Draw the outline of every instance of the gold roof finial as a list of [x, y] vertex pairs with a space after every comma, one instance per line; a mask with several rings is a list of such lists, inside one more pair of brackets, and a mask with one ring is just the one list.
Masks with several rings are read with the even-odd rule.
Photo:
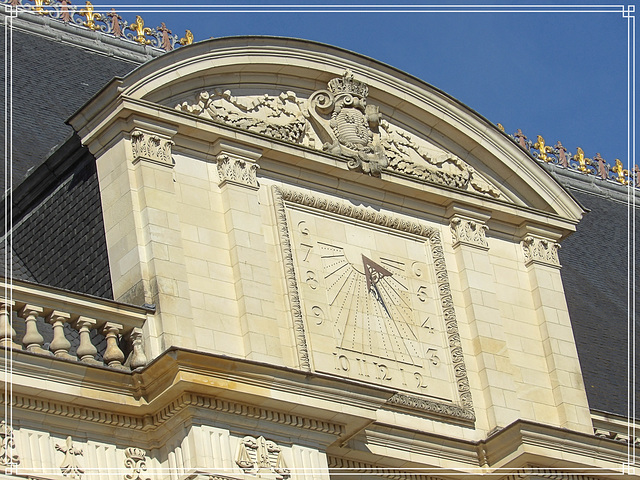
[[181, 38], [179, 41], [180, 45], [184, 46], [193, 44], [194, 37], [191, 31], [187, 29], [185, 33], [185, 37]]
[[501, 123], [497, 123], [497, 127], [501, 132], [505, 132], [505, 128], [504, 127]]
[[136, 37], [134, 40], [139, 43], [144, 45], [148, 45], [152, 42], [146, 39], [146, 35], [150, 35], [152, 32], [150, 28], [144, 26], [144, 21], [140, 15], [137, 15], [135, 23], [131, 24], [127, 28], [134, 31], [136, 33]]
[[615, 165], [611, 170], [619, 175], [616, 179], [620, 184], [627, 185], [629, 180], [625, 177], [629, 175], [629, 170], [625, 169], [622, 163], [619, 159], [615, 159], [616, 164]]
[[92, 30], [98, 30], [101, 28], [94, 22], [100, 18], [100, 14], [94, 12], [94, 8], [91, 2], [87, 0], [86, 3], [86, 7], [78, 12], [81, 16], [86, 17], [86, 21], [82, 25]]
[[538, 158], [543, 161], [548, 162], [552, 160], [547, 154], [553, 152], [552, 147], [546, 146], [545, 140], [541, 135], [537, 135], [537, 142], [533, 146], [534, 148], [539, 150]]
[[590, 163], [590, 159], [585, 157], [583, 149], [579, 147], [577, 147], [577, 151], [576, 155], [573, 156], [573, 160], [578, 161], [579, 165], [578, 168], [581, 172], [586, 173], [587, 171], [586, 165]]
[[38, 14], [43, 15], [47, 15], [50, 13], [45, 10], [44, 11], [43, 5], [48, 5], [50, 4], [50, 0], [34, 0], [35, 3], [33, 7], [33, 11]]

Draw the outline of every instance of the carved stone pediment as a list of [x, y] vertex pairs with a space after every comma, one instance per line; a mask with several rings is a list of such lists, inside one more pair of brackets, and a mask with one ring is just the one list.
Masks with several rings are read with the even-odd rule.
[[500, 198], [500, 191], [460, 158], [431, 143], [426, 139], [421, 139], [383, 118], [378, 106], [367, 103], [368, 86], [355, 78], [348, 69], [342, 76], [329, 81], [326, 89], [315, 91], [306, 99], [298, 97], [295, 92], [289, 91], [274, 95], [270, 94], [234, 96], [230, 90], [215, 89], [211, 92], [204, 91], [198, 94], [195, 103], [181, 102], [175, 109], [238, 128], [310, 148], [323, 151], [346, 158], [348, 169], [379, 177], [383, 171], [404, 175], [426, 182]]

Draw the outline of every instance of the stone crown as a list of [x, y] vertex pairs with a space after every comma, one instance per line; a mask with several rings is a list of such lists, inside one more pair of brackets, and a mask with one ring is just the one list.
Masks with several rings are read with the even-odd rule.
[[368, 95], [368, 86], [362, 82], [354, 79], [353, 73], [347, 69], [342, 77], [334, 78], [328, 82], [328, 90], [335, 95], [340, 94], [349, 94], [363, 98]]

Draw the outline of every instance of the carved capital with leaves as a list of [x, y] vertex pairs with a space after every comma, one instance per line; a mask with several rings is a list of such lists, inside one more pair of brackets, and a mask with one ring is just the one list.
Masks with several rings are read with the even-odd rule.
[[455, 247], [462, 244], [487, 250], [489, 249], [489, 245], [486, 239], [486, 232], [488, 228], [485, 224], [479, 221], [468, 218], [458, 216], [454, 216], [450, 222], [450, 228], [452, 233], [453, 245]]
[[146, 161], [170, 167], [174, 166], [171, 149], [174, 144], [172, 140], [166, 137], [137, 129], [131, 133], [131, 144], [134, 164], [140, 161]]
[[551, 240], [531, 235], [524, 238], [521, 242], [525, 259], [526, 266], [536, 263], [559, 268], [561, 266], [559, 261], [558, 252], [560, 248], [559, 244]]
[[217, 167], [219, 178], [219, 185], [222, 186], [226, 183], [230, 183], [258, 189], [259, 185], [257, 179], [257, 173], [259, 166], [254, 162], [250, 160], [222, 153], [217, 156]]

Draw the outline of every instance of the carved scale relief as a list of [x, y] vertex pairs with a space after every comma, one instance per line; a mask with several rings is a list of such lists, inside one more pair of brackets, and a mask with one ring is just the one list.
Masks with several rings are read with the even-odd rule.
[[383, 118], [378, 106], [367, 104], [368, 86], [355, 78], [348, 69], [343, 76], [328, 81], [327, 89], [315, 91], [307, 99], [299, 98], [295, 92], [288, 91], [276, 96], [267, 94], [259, 95], [234, 96], [230, 90], [215, 89], [211, 92], [203, 91], [197, 95], [195, 103], [185, 101], [174, 107], [179, 110], [220, 123], [347, 158], [347, 168], [378, 177], [384, 171], [408, 176], [422, 181], [499, 198], [500, 192], [469, 165], [458, 157], [422, 139], [417, 138]]
[[250, 474], [258, 476], [267, 476], [273, 478], [274, 474], [276, 479], [286, 479], [290, 477], [290, 471], [287, 466], [282, 453], [282, 449], [274, 442], [266, 439], [262, 436], [256, 438], [251, 436], [246, 436], [240, 441], [236, 460], [236, 464], [242, 469], [245, 474]]

